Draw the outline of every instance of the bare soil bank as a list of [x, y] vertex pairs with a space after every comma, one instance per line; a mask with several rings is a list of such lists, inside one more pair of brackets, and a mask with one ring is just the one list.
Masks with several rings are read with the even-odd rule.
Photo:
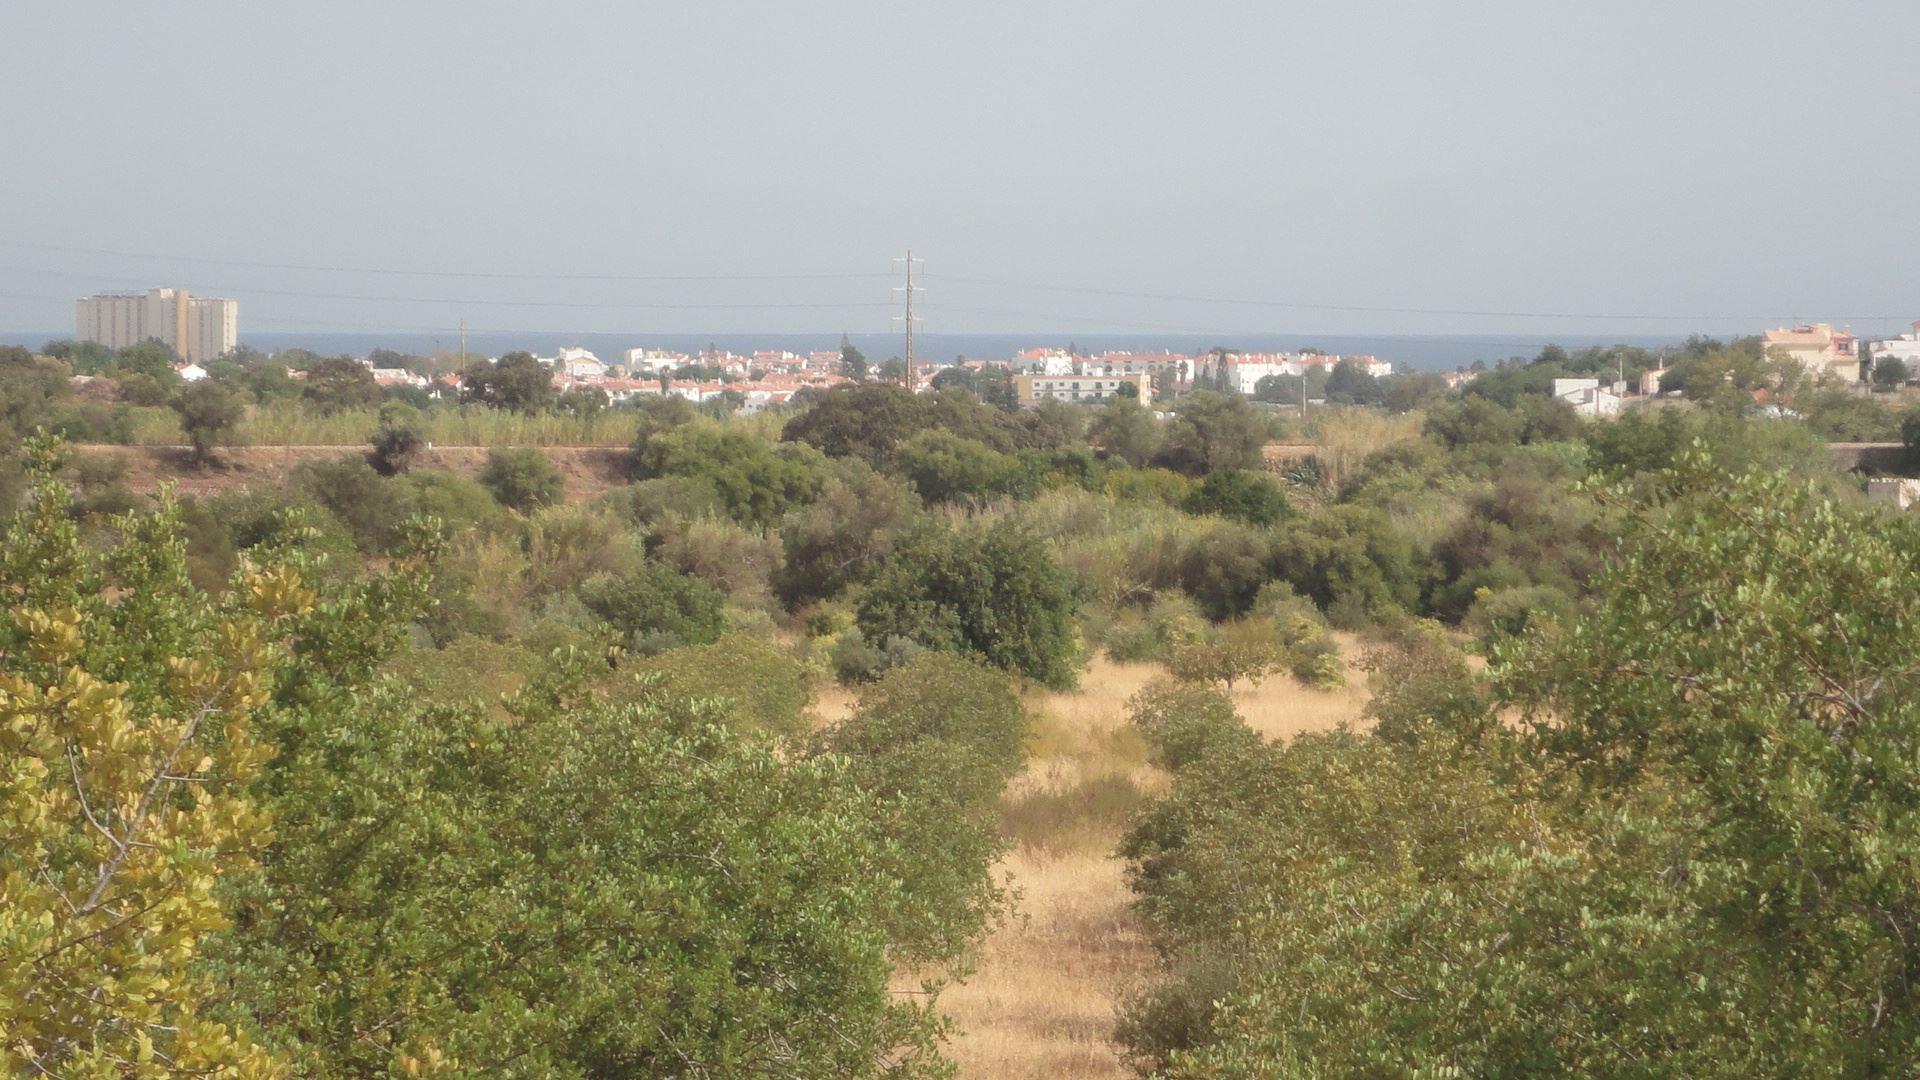
[[[258, 446], [221, 448], [212, 464], [195, 466], [186, 447], [94, 445], [76, 446], [76, 453], [117, 458], [126, 463], [126, 486], [136, 493], [153, 495], [164, 482], [175, 482], [181, 494], [202, 497], [230, 491], [283, 487], [294, 469], [303, 462], [366, 456], [366, 446]], [[565, 478], [565, 502], [585, 501], [628, 483], [628, 452], [622, 447], [539, 447]], [[490, 448], [475, 446], [437, 446], [419, 454], [414, 468], [443, 470], [472, 479], [486, 464]]]

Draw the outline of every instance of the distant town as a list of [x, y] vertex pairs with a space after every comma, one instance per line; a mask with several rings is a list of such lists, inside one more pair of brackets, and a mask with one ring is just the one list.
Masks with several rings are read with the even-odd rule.
[[[1395, 374], [1393, 362], [1371, 355], [1335, 355], [1307, 347], [1291, 352], [1239, 352], [1218, 348], [1201, 354], [1080, 351], [1077, 347], [1036, 346], [1004, 358], [888, 359], [872, 364], [849, 345], [839, 350], [675, 350], [641, 345], [609, 358], [575, 345], [535, 359], [551, 371], [555, 390], [601, 393], [609, 405], [665, 394], [697, 403], [729, 397], [745, 412], [788, 403], [797, 393], [867, 379], [897, 383], [919, 392], [986, 374], [1009, 379], [1016, 403], [1031, 406], [1046, 401], [1094, 403], [1120, 395], [1155, 401], [1203, 387], [1279, 403], [1309, 404], [1339, 371], [1378, 380]], [[239, 344], [238, 305], [235, 299], [194, 295], [185, 288], [157, 287], [146, 292], [97, 294], [76, 300], [76, 340], [116, 350], [154, 339], [180, 357], [175, 370], [188, 383], [206, 378], [213, 363], [256, 355]], [[1757, 337], [1766, 355], [1797, 362], [1811, 378], [1863, 384], [1876, 364], [1889, 360], [1920, 366], [1920, 325], [1892, 338], [1864, 340], [1824, 322], [1764, 329]], [[411, 387], [435, 398], [459, 395], [462, 370], [477, 362], [496, 363], [499, 357], [454, 352], [419, 358], [376, 348], [358, 359], [382, 387]], [[1639, 371], [1636, 379], [1570, 378], [1554, 380], [1553, 394], [1584, 416], [1614, 416], [1635, 400], [1660, 396], [1666, 366]], [[1435, 375], [1449, 390], [1476, 377], [1484, 364]]]

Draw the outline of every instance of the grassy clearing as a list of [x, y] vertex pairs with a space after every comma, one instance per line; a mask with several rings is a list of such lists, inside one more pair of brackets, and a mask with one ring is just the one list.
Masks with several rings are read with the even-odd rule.
[[1121, 865], [1103, 849], [1051, 854], [1023, 847], [1004, 860], [1003, 867], [1021, 891], [1021, 917], [1004, 926], [984, 946], [976, 974], [965, 983], [951, 988], [940, 999], [960, 1029], [949, 1048], [962, 1077], [1079, 1080], [1130, 1076], [1111, 1041], [1116, 1002], [1125, 989], [1139, 982], [1151, 968], [1152, 952], [1129, 907]]
[[[1158, 665], [1113, 662], [1102, 658], [1084, 674], [1080, 691], [1028, 693], [1035, 720], [1027, 770], [1011, 784], [1003, 801], [1003, 821], [1017, 847], [1000, 865], [1020, 893], [1018, 912], [985, 943], [974, 975], [940, 999], [959, 1029], [948, 1048], [967, 1078], [1089, 1080], [1131, 1077], [1111, 1039], [1117, 1006], [1152, 973], [1153, 956], [1130, 907], [1121, 864], [1110, 856], [1129, 813], [1167, 783], [1164, 774], [1146, 764], [1146, 747], [1126, 724], [1126, 701], [1161, 670]], [[1311, 690], [1281, 676], [1235, 692], [1235, 704], [1250, 724], [1272, 739], [1359, 722], [1367, 698], [1365, 673], [1351, 666], [1362, 650], [1352, 636], [1340, 635], [1348, 686], [1334, 691]], [[825, 712], [837, 702], [823, 698], [815, 710]]]
[[1269, 677], [1257, 686], [1238, 685], [1231, 694], [1236, 710], [1247, 724], [1269, 739], [1284, 739], [1303, 732], [1330, 730], [1344, 723], [1356, 727], [1366, 724], [1362, 714], [1369, 698], [1367, 673], [1355, 665], [1367, 647], [1353, 634], [1334, 630], [1333, 635], [1339, 647], [1345, 686], [1331, 691], [1312, 689], [1284, 676]]

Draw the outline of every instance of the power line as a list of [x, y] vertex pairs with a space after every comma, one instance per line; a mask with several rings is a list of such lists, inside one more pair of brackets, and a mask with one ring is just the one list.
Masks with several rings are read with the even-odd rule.
[[[597, 309], [652, 309], [675, 310], [728, 309], [779, 310], [790, 309], [832, 309], [893, 306], [889, 301], [857, 301], [826, 303], [733, 303], [729, 302], [685, 303], [547, 301], [480, 298], [347, 294], [302, 290], [261, 289], [251, 287], [241, 290], [224, 290], [262, 296], [371, 302], [438, 304], [481, 307], [515, 307]], [[65, 277], [98, 282], [101, 276], [71, 271], [52, 271], [0, 264], [0, 271]], [[117, 277], [108, 279], [119, 282], [137, 282], [134, 278]]]
[[872, 280], [889, 278], [889, 274], [877, 273], [721, 274], [567, 274], [415, 269], [288, 263], [149, 253], [56, 245], [0, 237], [0, 245], [34, 250], [166, 262], [263, 269], [398, 276], [509, 280], [648, 282], [695, 282], [829, 280]]
[[[1115, 329], [1207, 339], [1216, 343], [1231, 343], [1235, 338], [1284, 336], [1279, 331], [1255, 328], [1226, 329], [1189, 327], [1167, 323], [1151, 323], [1111, 319], [1097, 316], [958, 306], [944, 303], [937, 304], [937, 311], [1006, 318], [1034, 319], [1040, 324], [1011, 331], [996, 331], [995, 335], [1060, 333], [1074, 328], [1050, 324], [1069, 322], [1080, 324], [1081, 328], [1073, 332], [1087, 334], [1110, 333]], [[1341, 331], [1321, 333], [1284, 332], [1286, 336], [1308, 341], [1358, 338], [1386, 343], [1410, 342], [1453, 345], [1494, 349], [1517, 348], [1531, 349], [1553, 340], [1551, 333], [1506, 335], [1504, 340], [1480, 336]], [[1603, 335], [1564, 332], [1569, 336], [1599, 338]]]
[[[1286, 300], [1211, 297], [1188, 294], [1150, 292], [940, 274], [926, 276], [940, 281], [1000, 288], [1071, 293], [1133, 299], [1353, 313], [1439, 315], [1512, 318], [1581, 319], [1616, 321], [1749, 322], [1798, 317], [1773, 315], [1557, 312], [1331, 304]], [[1830, 315], [1829, 321], [1864, 322], [1894, 321], [1908, 319], [1910, 315]]]

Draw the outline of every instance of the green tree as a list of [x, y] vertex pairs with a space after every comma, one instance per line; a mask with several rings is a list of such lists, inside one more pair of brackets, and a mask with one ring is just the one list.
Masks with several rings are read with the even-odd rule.
[[401, 688], [377, 681], [328, 718], [324, 738], [302, 739], [282, 755], [272, 805], [281, 824], [274, 858], [240, 901], [220, 970], [240, 1008], [305, 1076], [435, 1075], [577, 1078], [684, 1073], [931, 1077], [946, 1073], [935, 1046], [940, 1024], [930, 1005], [889, 992], [894, 959], [938, 933], [903, 891], [899, 868], [936, 865], [937, 853], [904, 850], [885, 835], [874, 795], [850, 782], [842, 757], [796, 758], [769, 735], [742, 729], [725, 703], [687, 698], [665, 673], [648, 673], [611, 702], [603, 657], [564, 648], [493, 716], [477, 706], [423, 708]]
[[370, 461], [375, 469], [384, 476], [391, 476], [408, 471], [418, 455], [426, 446], [426, 440], [418, 411], [409, 406], [396, 402], [381, 408], [379, 426], [370, 439], [372, 449]]
[[1007, 784], [1025, 765], [1029, 716], [1004, 675], [961, 657], [929, 651], [888, 672], [863, 688], [853, 715], [818, 739], [816, 753], [829, 753], [847, 760], [851, 781], [879, 801], [879, 832], [899, 855], [888, 876], [903, 883], [903, 920], [890, 929], [900, 959], [915, 964], [959, 954], [1009, 899], [989, 869], [1009, 846], [1000, 828], [999, 802]]
[[224, 922], [214, 888], [221, 876], [243, 870], [272, 828], [245, 788], [273, 751], [255, 739], [253, 721], [284, 676], [289, 636], [315, 598], [293, 566], [268, 560], [254, 564], [218, 598], [199, 591], [187, 578], [177, 505], [164, 501], [156, 514], [125, 518], [110, 550], [88, 548], [67, 513], [68, 491], [54, 478], [60, 455], [51, 443], [36, 440], [29, 448], [36, 479], [31, 503], [7, 528], [0, 578], [10, 609], [0, 631], [0, 994], [0, 1064], [9, 1075], [266, 1077], [280, 1072], [262, 1048], [205, 1012], [224, 988], [194, 963], [206, 936]]
[[1395, 374], [1383, 380], [1383, 397], [1381, 402], [1390, 412], [1403, 413], [1422, 408], [1444, 397], [1449, 389], [1444, 379], [1439, 373], [1407, 371]]
[[1265, 403], [1300, 406], [1309, 397], [1303, 376], [1277, 373], [1264, 376], [1256, 382], [1253, 395], [1254, 400]]
[[782, 595], [792, 604], [833, 597], [850, 584], [864, 580], [876, 573], [892, 550], [896, 535], [916, 519], [920, 502], [904, 484], [855, 460], [845, 463], [838, 475], [828, 477], [814, 501], [790, 511], [780, 528], [785, 564], [777, 584]]
[[977, 500], [1011, 492], [1023, 478], [1020, 463], [1011, 456], [999, 453], [977, 441], [961, 437], [941, 429], [928, 429], [916, 435], [900, 448], [899, 471], [928, 503], [941, 503], [972, 499]]
[[610, 408], [610, 399], [605, 391], [597, 387], [574, 387], [557, 396], [553, 404], [556, 411], [583, 419], [591, 419]]
[[[355, 455], [329, 460], [311, 460], [298, 465], [289, 478], [295, 500], [318, 506], [329, 520], [343, 527], [359, 550], [368, 553], [384, 553], [405, 539], [407, 519], [414, 513], [404, 487], [381, 478], [364, 456]], [[272, 531], [276, 500], [266, 499], [259, 506], [260, 516], [249, 525], [258, 541]]]
[[831, 457], [856, 456], [879, 468], [892, 462], [897, 447], [922, 427], [924, 406], [915, 396], [898, 386], [876, 384], [835, 388], [819, 398], [807, 410], [786, 421], [780, 437], [783, 441], [808, 443]]
[[23, 348], [0, 346], [0, 433], [14, 440], [23, 439], [48, 421], [56, 408], [68, 399], [70, 392], [65, 370], [60, 364], [39, 359]]
[[1216, 621], [1247, 613], [1262, 588], [1274, 578], [1272, 538], [1261, 530], [1237, 522], [1213, 521], [1179, 551], [1177, 571], [1181, 588], [1198, 604], [1204, 614]]
[[644, 455], [648, 444], [653, 437], [691, 422], [698, 414], [693, 404], [683, 397], [673, 394], [659, 394], [642, 398], [634, 408], [637, 415], [632, 450], [636, 466]]
[[173, 350], [156, 339], [150, 338], [113, 353], [112, 367], [119, 376], [138, 374], [156, 380], [169, 389], [179, 384], [180, 378], [174, 366], [179, 360]]
[[1260, 466], [1264, 431], [1259, 417], [1243, 396], [1197, 390], [1182, 400], [1167, 428], [1161, 463], [1190, 475], [1198, 475], [1218, 469], [1252, 469]]
[[209, 378], [187, 385], [177, 394], [171, 404], [192, 447], [195, 461], [203, 464], [211, 460], [213, 448], [223, 443], [244, 416], [245, 410], [241, 399], [227, 387]]
[[934, 648], [974, 655], [999, 668], [1020, 673], [1054, 688], [1074, 685], [1079, 656], [1075, 620], [1079, 606], [1073, 583], [1041, 538], [1016, 522], [1004, 520], [981, 529], [957, 530], [928, 524], [903, 538], [859, 602], [856, 621], [867, 641], [882, 642], [897, 636]]
[[793, 507], [809, 502], [817, 493], [824, 478], [819, 455], [796, 445], [776, 447], [751, 434], [707, 422], [682, 426], [650, 437], [638, 460], [638, 474], [645, 479], [680, 477], [704, 482], [717, 492], [729, 515], [742, 524], [757, 529], [772, 526]]
[[868, 376], [869, 366], [867, 359], [861, 351], [850, 343], [843, 343], [840, 353], [840, 374], [849, 379], [858, 382], [866, 380]]
[[255, 402], [281, 401], [300, 398], [305, 388], [290, 376], [285, 366], [273, 359], [261, 358], [243, 364], [236, 382]]
[[1920, 774], [1905, 751], [1920, 724], [1920, 669], [1901, 653], [1860, 648], [1920, 619], [1920, 527], [1906, 517], [1833, 502], [1817, 484], [1780, 474], [1727, 475], [1696, 453], [1654, 500], [1613, 493], [1631, 512], [1616, 562], [1595, 579], [1595, 604], [1557, 627], [1496, 648], [1491, 698], [1458, 661], [1391, 669], [1381, 739], [1342, 733], [1200, 755], [1176, 770], [1172, 793], [1141, 816], [1123, 846], [1156, 942], [1170, 958], [1169, 978], [1130, 1005], [1123, 1032], [1142, 1062], [1172, 1077], [1415, 1074], [1445, 1070], [1490, 1076], [1673, 1074], [1875, 1076], [1903, 1068], [1920, 1040], [1920, 1009], [1903, 995], [1920, 914], [1920, 882], [1899, 857], [1920, 833]]
[[1159, 452], [1162, 442], [1161, 426], [1151, 412], [1135, 398], [1117, 398], [1102, 405], [1092, 421], [1088, 432], [1090, 441], [1107, 456], [1117, 458], [1136, 468], [1146, 465]]
[[1896, 389], [1910, 381], [1913, 377], [1909, 365], [1898, 357], [1889, 356], [1881, 358], [1874, 362], [1871, 373], [1871, 379], [1876, 390], [1889, 391]]
[[305, 385], [301, 393], [302, 399], [324, 414], [371, 406], [381, 399], [382, 391], [368, 366], [345, 356], [320, 360], [307, 369]]
[[1349, 625], [1368, 617], [1417, 610], [1426, 567], [1411, 538], [1386, 515], [1368, 506], [1338, 505], [1298, 519], [1279, 531], [1271, 557], [1280, 577], [1335, 617], [1336, 624]]
[[1380, 403], [1384, 400], [1385, 392], [1378, 379], [1369, 373], [1360, 362], [1352, 358], [1343, 358], [1334, 364], [1329, 373], [1324, 393], [1327, 401], [1339, 404], [1371, 405]]
[[546, 411], [556, 399], [551, 372], [529, 352], [517, 351], [507, 353], [494, 362], [470, 364], [461, 374], [462, 400], [520, 413], [531, 414]]

